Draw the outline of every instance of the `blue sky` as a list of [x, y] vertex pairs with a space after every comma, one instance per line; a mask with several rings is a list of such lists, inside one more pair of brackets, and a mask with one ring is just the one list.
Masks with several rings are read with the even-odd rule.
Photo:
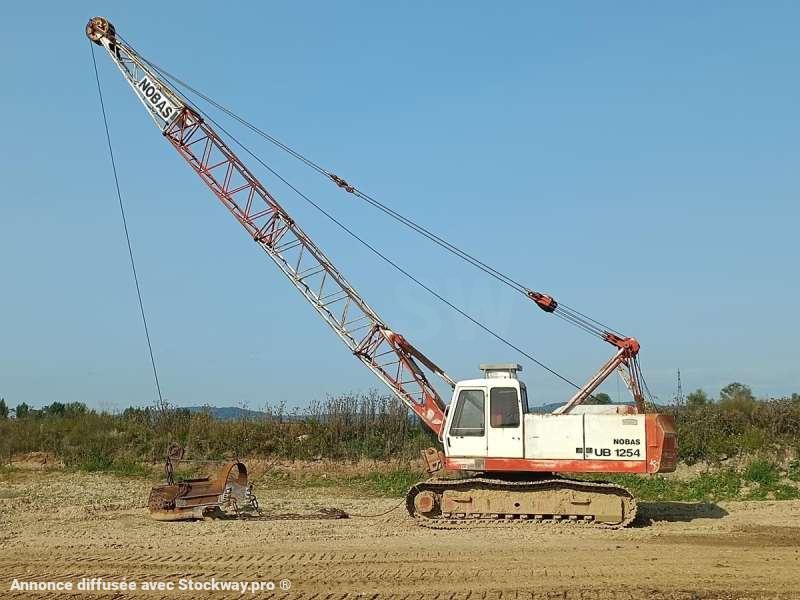
[[[0, 202], [0, 394], [10, 404], [79, 401], [107, 409], [150, 403], [155, 396], [105, 143], [84, 23], [96, 13], [104, 14], [143, 53], [379, 199], [519, 279], [642, 341], [642, 365], [653, 393], [671, 398], [680, 367], [685, 390], [701, 387], [713, 394], [730, 381], [743, 381], [764, 397], [800, 391], [798, 295], [798, 79], [800, 5], [790, 2], [558, 3], [239, 3], [225, 11], [218, 3], [117, 3], [53, 2], [38, 6], [7, 2], [0, 10], [4, 126], [0, 172], [5, 186]], [[378, 386], [163, 140], [106, 55], [97, 55], [143, 292], [165, 396], [175, 404], [261, 405], [283, 401], [296, 407], [327, 394], [363, 390]], [[242, 133], [268, 163], [424, 281], [566, 376], [583, 382], [613, 349], [552, 317], [349, 196], [276, 150]], [[262, 179], [390, 325], [458, 378], [473, 378], [481, 361], [520, 361], [534, 402], [565, 400], [570, 389], [483, 333], [374, 258], [268, 175]], [[613, 380], [605, 389], [615, 398], [619, 387]]]

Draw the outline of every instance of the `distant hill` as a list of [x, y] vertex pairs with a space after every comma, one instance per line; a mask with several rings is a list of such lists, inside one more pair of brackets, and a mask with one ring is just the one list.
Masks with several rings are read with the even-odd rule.
[[[194, 406], [188, 407], [176, 407], [191, 412], [200, 412], [209, 411], [214, 418], [221, 421], [250, 420], [257, 420], [276, 417], [262, 411], [253, 410], [236, 407]], [[284, 414], [280, 416], [281, 422], [300, 422], [309, 418], [308, 414], [293, 412]], [[320, 414], [314, 417], [321, 420], [326, 420], [326, 415]]]
[[209, 411], [214, 418], [223, 421], [229, 421], [245, 419], [259, 419], [267, 416], [265, 412], [246, 409], [238, 407], [193, 406], [188, 407], [178, 407], [194, 412], [202, 412]]

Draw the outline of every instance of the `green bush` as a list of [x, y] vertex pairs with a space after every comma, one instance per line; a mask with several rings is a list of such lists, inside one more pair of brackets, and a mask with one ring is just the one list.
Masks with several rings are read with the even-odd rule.
[[800, 451], [800, 402], [788, 398], [771, 400], [753, 400], [747, 392], [738, 387], [725, 386], [729, 395], [721, 402], [695, 402], [674, 406], [661, 407], [662, 411], [673, 415], [676, 423], [680, 458], [690, 465], [700, 461], [718, 463], [726, 459], [744, 454], [773, 455], [777, 460], [776, 449]]
[[750, 463], [743, 472], [744, 479], [748, 481], [768, 486], [774, 485], [779, 479], [779, 475], [777, 467], [771, 462], [763, 460], [755, 460]]

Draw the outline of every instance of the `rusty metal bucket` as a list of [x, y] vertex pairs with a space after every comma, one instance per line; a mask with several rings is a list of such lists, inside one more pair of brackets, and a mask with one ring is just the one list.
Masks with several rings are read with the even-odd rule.
[[170, 521], [200, 519], [215, 514], [220, 517], [230, 510], [237, 514], [242, 509], [258, 510], [258, 503], [248, 479], [248, 472], [246, 466], [238, 460], [225, 463], [220, 467], [214, 476], [175, 482], [173, 478], [173, 463], [183, 459], [183, 451], [177, 444], [169, 448], [165, 469], [168, 483], [152, 487], [148, 501], [150, 516], [159, 521]]

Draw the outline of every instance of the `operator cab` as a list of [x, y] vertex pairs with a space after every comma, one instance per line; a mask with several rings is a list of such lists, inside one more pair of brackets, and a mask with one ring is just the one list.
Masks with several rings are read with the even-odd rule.
[[476, 457], [497, 456], [512, 458], [524, 457], [523, 428], [524, 415], [528, 412], [527, 390], [524, 383], [518, 379], [517, 374], [523, 368], [517, 363], [499, 363], [494, 364], [481, 364], [480, 368], [484, 375], [482, 379], [464, 380], [457, 383], [447, 415], [444, 439], [445, 454], [449, 456], [472, 456]]

